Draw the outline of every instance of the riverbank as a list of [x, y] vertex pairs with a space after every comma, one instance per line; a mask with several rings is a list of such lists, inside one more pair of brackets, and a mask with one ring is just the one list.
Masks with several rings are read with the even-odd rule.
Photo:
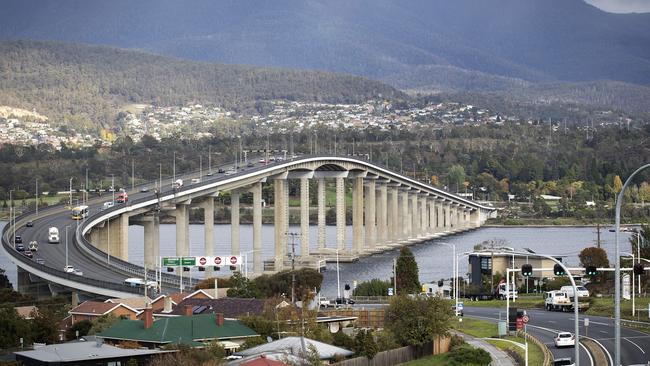
[[[498, 219], [490, 219], [481, 227], [493, 227], [497, 228], [510, 227], [533, 228], [543, 227], [574, 227], [578, 228], [582, 227], [591, 228], [600, 228], [605, 230], [614, 229], [614, 221], [605, 221], [597, 222], [584, 220], [575, 218], [535, 219]], [[640, 222], [626, 222], [621, 224], [621, 228], [635, 228], [644, 224]]]

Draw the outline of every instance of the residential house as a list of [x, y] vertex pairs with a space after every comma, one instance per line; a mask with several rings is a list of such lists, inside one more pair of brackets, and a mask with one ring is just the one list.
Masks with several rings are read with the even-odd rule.
[[222, 313], [225, 318], [239, 318], [245, 316], [262, 315], [265, 309], [266, 300], [259, 299], [239, 298], [229, 298], [225, 297], [216, 299], [196, 298], [186, 298], [179, 303], [168, 315], [188, 315], [197, 314]]
[[73, 325], [82, 320], [87, 320], [92, 321], [102, 316], [110, 314], [120, 318], [135, 320], [139, 316], [141, 312], [127, 305], [120, 303], [115, 303], [91, 301], [87, 301], [68, 311], [71, 317], [70, 322]]
[[[236, 356], [251, 356], [260, 355], [268, 353], [275, 353], [282, 352], [293, 355], [299, 356], [303, 354], [303, 343], [300, 337], [288, 337], [254, 347], [235, 353]], [[346, 349], [307, 338], [304, 338], [305, 352], [312, 346], [316, 349], [319, 355], [320, 359], [326, 362], [331, 362], [335, 359], [341, 357], [348, 357], [354, 355], [354, 352]]]
[[219, 341], [226, 350], [234, 351], [249, 338], [260, 336], [251, 329], [237, 320], [224, 318], [223, 314], [203, 314], [187, 316], [165, 317], [154, 321], [152, 309], [145, 309], [142, 320], [122, 320], [111, 327], [97, 335], [108, 343], [115, 344], [125, 341], [135, 341], [143, 347], [155, 348], [170, 344], [183, 344], [193, 347], [202, 347], [209, 342]]

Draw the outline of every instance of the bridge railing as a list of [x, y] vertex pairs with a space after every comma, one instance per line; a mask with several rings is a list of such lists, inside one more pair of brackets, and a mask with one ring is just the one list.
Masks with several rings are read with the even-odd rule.
[[[12, 233], [13, 229], [12, 223], [8, 223], [4, 228], [2, 234], [2, 244], [5, 250], [11, 255], [13, 259], [21, 262], [27, 266], [56, 277], [85, 284], [94, 287], [136, 294], [142, 294], [142, 289], [127, 286], [120, 284], [94, 279], [65, 272], [48, 266], [44, 264], [38, 263], [16, 251], [9, 239]], [[17, 227], [27, 222], [30, 217], [35, 213], [35, 211], [21, 214], [14, 219]]]

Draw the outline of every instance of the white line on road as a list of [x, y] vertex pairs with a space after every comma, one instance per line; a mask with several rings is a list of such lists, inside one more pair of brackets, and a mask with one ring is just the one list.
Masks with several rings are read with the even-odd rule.
[[645, 351], [637, 344], [633, 342], [630, 339], [626, 338], [622, 338], [625, 340], [637, 347], [644, 355], [645, 353]]

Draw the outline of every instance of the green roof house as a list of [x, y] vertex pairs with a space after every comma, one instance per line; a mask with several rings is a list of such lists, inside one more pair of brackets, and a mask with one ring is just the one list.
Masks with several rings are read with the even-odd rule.
[[168, 317], [153, 321], [152, 309], [144, 309], [145, 313], [141, 320], [121, 320], [110, 328], [96, 335], [109, 343], [119, 343], [125, 341], [134, 341], [145, 347], [153, 348], [171, 344], [183, 344], [193, 347], [201, 347], [210, 342], [218, 341], [229, 351], [235, 351], [247, 338], [259, 336], [253, 330], [237, 320], [225, 319], [221, 313], [213, 314], [203, 314], [187, 316]]

